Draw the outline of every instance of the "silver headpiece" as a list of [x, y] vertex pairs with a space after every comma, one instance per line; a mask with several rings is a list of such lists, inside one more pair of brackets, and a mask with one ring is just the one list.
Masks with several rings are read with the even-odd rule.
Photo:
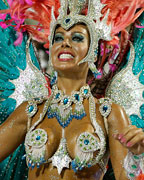
[[[94, 63], [97, 55], [98, 45], [98, 41], [101, 39], [109, 41], [112, 40], [111, 35], [111, 25], [107, 25], [107, 20], [109, 12], [109, 10], [103, 19], [101, 21], [100, 19], [102, 16], [101, 11], [105, 5], [100, 2], [100, 0], [89, 0], [87, 4], [87, 0], [61, 0], [61, 6], [59, 10], [59, 15], [57, 19], [56, 19], [54, 15], [54, 11], [52, 8], [52, 17], [50, 29], [50, 34], [49, 38], [50, 46], [50, 52], [53, 43], [53, 39], [56, 27], [58, 24], [62, 26], [65, 30], [67, 30], [77, 23], [85, 23], [89, 31], [90, 37], [90, 45], [88, 53], [86, 57], [79, 62], [79, 64], [83, 63], [84, 62], [89, 62], [89, 65]], [[88, 11], [87, 15], [81, 15], [81, 11], [87, 6], [88, 6]], [[68, 11], [69, 9], [70, 13], [68, 15]]]

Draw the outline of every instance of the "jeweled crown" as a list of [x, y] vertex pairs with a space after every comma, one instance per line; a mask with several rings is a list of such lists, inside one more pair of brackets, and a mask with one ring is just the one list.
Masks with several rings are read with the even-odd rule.
[[[54, 9], [52, 9], [52, 17], [50, 29], [50, 37], [49, 35], [50, 49], [51, 49], [53, 43], [53, 39], [56, 27], [58, 24], [62, 26], [66, 31], [74, 25], [80, 23], [84, 23], [87, 27], [89, 31], [90, 37], [90, 45], [88, 53], [86, 57], [79, 62], [79, 64], [86, 62], [92, 63], [95, 62], [95, 59], [97, 55], [98, 47], [98, 43], [100, 39], [106, 40], [108, 41], [112, 40], [111, 33], [111, 24], [107, 26], [107, 20], [109, 12], [108, 10], [107, 13], [102, 19], [103, 14], [102, 16], [101, 10], [106, 6], [99, 1], [101, 0], [89, 0], [88, 2], [85, 0], [61, 0], [61, 6], [59, 10], [59, 15], [57, 19], [55, 18], [54, 13]], [[82, 10], [87, 7], [88, 7], [87, 15], [82, 15]]]

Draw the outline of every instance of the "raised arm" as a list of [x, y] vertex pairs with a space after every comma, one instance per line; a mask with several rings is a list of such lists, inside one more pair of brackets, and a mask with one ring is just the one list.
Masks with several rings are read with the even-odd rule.
[[28, 121], [27, 115], [25, 111], [27, 104], [25, 101], [24, 103], [19, 106], [8, 118], [0, 127], [0, 161], [2, 161], [4, 159], [14, 151], [23, 141], [26, 133], [27, 127], [27, 119]]
[[121, 134], [121, 133], [125, 127], [126, 128], [129, 124], [129, 122], [125, 112], [119, 105], [113, 104], [112, 105], [112, 110], [108, 118], [108, 132], [109, 140], [110, 156], [116, 180], [128, 180], [127, 176], [126, 175], [125, 171], [123, 167], [124, 158], [125, 158], [128, 152], [127, 148], [125, 147], [118, 141], [114, 138], [114, 134]]

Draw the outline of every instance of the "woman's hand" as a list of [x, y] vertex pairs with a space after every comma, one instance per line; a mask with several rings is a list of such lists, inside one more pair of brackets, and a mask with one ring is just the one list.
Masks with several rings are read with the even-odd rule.
[[139, 154], [144, 153], [144, 133], [142, 129], [141, 128], [137, 128], [136, 126], [131, 125], [127, 127], [122, 130], [121, 133], [113, 134], [113, 137], [117, 140], [125, 147], [135, 154]]

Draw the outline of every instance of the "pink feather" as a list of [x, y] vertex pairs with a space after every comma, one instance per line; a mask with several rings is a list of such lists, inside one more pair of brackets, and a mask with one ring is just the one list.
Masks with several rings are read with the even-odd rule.
[[17, 46], [21, 44], [23, 39], [23, 33], [21, 32], [17, 32], [18, 39], [17, 37], [17, 39], [14, 43], [15, 46]]
[[14, 0], [7, 0], [8, 3], [11, 8], [12, 1]]
[[33, 4], [32, 0], [25, 0], [25, 1], [28, 5], [32, 5]]
[[10, 25], [6, 25], [4, 22], [0, 22], [0, 26], [4, 29], [8, 28], [8, 27], [12, 25], [8, 24]]
[[144, 26], [136, 25], [135, 26], [135, 27], [140, 28], [144, 28]]
[[1, 20], [5, 20], [6, 16], [6, 14], [0, 14], [0, 18]]
[[116, 69], [116, 65], [114, 64], [109, 64], [111, 70], [113, 73]]

